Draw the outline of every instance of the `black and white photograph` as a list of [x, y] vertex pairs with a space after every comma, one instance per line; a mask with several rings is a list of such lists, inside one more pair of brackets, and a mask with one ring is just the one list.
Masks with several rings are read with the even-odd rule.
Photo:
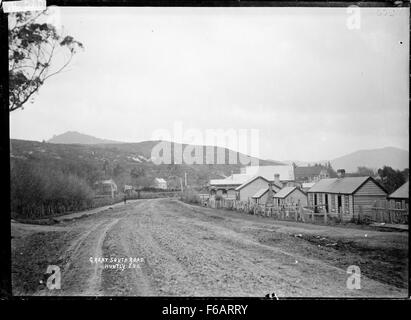
[[[259, 6], [197, 7], [48, 5], [45, 1], [2, 1], [2, 15], [7, 15], [8, 35], [8, 86], [10, 225], [11, 296], [18, 297], [198, 297], [282, 299], [299, 298], [372, 298], [409, 299], [409, 4], [398, 0], [392, 6]], [[170, 304], [162, 313], [170, 315], [213, 312], [236, 315], [247, 314], [246, 305], [240, 304], [213, 310], [177, 309]]]

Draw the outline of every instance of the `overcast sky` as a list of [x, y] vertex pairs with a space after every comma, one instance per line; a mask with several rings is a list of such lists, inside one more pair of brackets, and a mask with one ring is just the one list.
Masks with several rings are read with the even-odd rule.
[[41, 88], [33, 104], [27, 104], [24, 110], [14, 111], [10, 117], [10, 136], [17, 139], [42, 140], [67, 131], [77, 131], [103, 138], [128, 142], [134, 142], [152, 139], [155, 131], [162, 128], [172, 131], [175, 122], [181, 122], [184, 129], [194, 128], [204, 132], [208, 129], [259, 129], [259, 157], [277, 160], [313, 160], [331, 159], [357, 150], [391, 146], [408, 149], [408, 95], [409, 9], [360, 9], [361, 29], [348, 29], [347, 24], [347, 9], [305, 8], [61, 8], [61, 21], [65, 31], [84, 44], [85, 50], [79, 53], [67, 71], [53, 78]]

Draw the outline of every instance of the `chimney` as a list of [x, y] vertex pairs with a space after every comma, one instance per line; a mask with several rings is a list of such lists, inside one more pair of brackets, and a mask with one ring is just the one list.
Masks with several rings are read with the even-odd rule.
[[280, 181], [280, 174], [276, 173], [275, 175], [274, 173], [274, 182], [278, 187], [282, 188], [282, 183]]
[[272, 182], [269, 182], [268, 185], [269, 189], [268, 194], [265, 205], [268, 206], [273, 206], [273, 196], [274, 194], [272, 188]]
[[345, 169], [338, 169], [337, 172], [337, 177], [340, 178], [344, 178], [345, 176]]

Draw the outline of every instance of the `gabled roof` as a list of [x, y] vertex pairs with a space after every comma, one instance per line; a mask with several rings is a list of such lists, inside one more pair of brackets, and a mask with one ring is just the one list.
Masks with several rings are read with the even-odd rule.
[[167, 183], [165, 182], [167, 181], [162, 178], [155, 178], [155, 180], [159, 183]]
[[405, 183], [400, 187], [399, 188], [389, 195], [389, 198], [401, 199], [409, 199], [409, 183], [408, 181]]
[[318, 192], [344, 194], [352, 194], [356, 192], [358, 188], [360, 188], [363, 184], [369, 180], [374, 181], [379, 187], [385, 191], [373, 178], [368, 176], [362, 177], [349, 177], [339, 178], [323, 179], [318, 182], [312, 187], [307, 192]]
[[259, 198], [263, 196], [263, 195], [269, 191], [269, 188], [262, 188], [253, 195], [252, 198]]
[[[295, 187], [285, 187], [283, 188], [274, 195], [274, 198], [284, 198], [286, 197], [291, 193], [297, 189], [299, 190], [297, 187], [293, 186]], [[302, 191], [300, 190], [301, 192], [304, 192]]]
[[238, 191], [245, 187], [246, 186], [259, 178], [260, 178], [266, 181], [268, 185], [269, 182], [271, 182], [267, 179], [261, 176], [255, 176], [236, 188], [235, 190]]

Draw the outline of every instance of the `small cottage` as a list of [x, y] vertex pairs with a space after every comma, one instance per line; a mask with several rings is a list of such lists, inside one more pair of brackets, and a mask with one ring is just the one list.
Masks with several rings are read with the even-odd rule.
[[409, 203], [409, 183], [408, 181], [388, 196], [388, 200], [391, 208], [398, 209], [402, 209], [407, 211], [408, 213]]
[[325, 212], [339, 217], [345, 221], [356, 219], [363, 214], [373, 214], [372, 208], [377, 201], [384, 201], [387, 197], [387, 192], [380, 184], [371, 177], [345, 177], [345, 171], [339, 170], [339, 178], [323, 179], [318, 182], [308, 190], [308, 205], [314, 208], [315, 212]]
[[260, 190], [263, 189], [268, 189], [270, 181], [265, 178], [261, 176], [257, 176], [250, 179], [235, 189], [236, 193], [236, 199], [240, 201], [251, 201], [253, 196]]
[[269, 183], [269, 187], [266, 187], [259, 190], [252, 196], [252, 200], [254, 204], [261, 205], [265, 205], [268, 201], [271, 205], [272, 202], [270, 198], [270, 186], [271, 184], [271, 197], [281, 189], [280, 187], [275, 184], [271, 182], [272, 183]]
[[165, 179], [161, 178], [155, 178], [154, 181], [154, 187], [158, 189], [161, 189], [166, 190], [167, 188], [167, 183]]
[[94, 184], [94, 189], [97, 196], [111, 196], [113, 199], [115, 195], [116, 195], [118, 190], [117, 187], [116, 183], [111, 179], [107, 180], [105, 180], [99, 181]]
[[307, 194], [300, 189], [296, 187], [284, 187], [274, 195], [274, 206], [276, 207], [291, 206], [301, 206], [307, 206], [308, 201], [307, 198]]

